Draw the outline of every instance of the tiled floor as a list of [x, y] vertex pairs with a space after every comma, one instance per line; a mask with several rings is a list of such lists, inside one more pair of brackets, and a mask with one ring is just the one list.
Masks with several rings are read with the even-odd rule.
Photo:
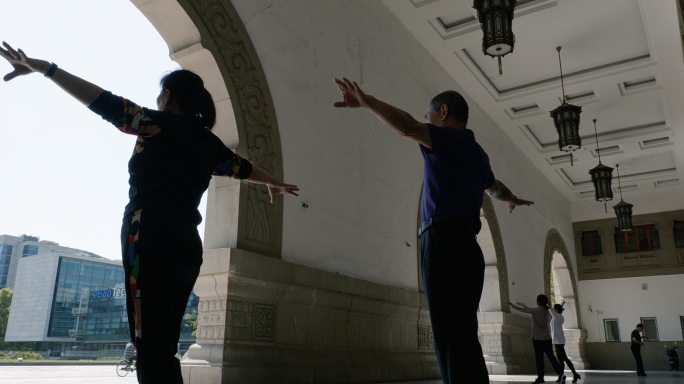
[[[77, 365], [63, 366], [45, 366], [14, 365], [10, 366], [0, 366], [0, 383], [5, 384], [118, 384], [138, 384], [134, 374], [123, 378], [116, 375], [115, 367], [110, 365], [100, 366], [81, 366]], [[652, 371], [647, 371], [648, 377], [638, 378], [634, 371], [605, 371], [591, 370], [583, 371], [579, 371], [582, 378], [577, 384], [684, 384], [684, 372]], [[537, 375], [491, 375], [490, 380], [491, 384], [532, 383]], [[393, 383], [390, 384], [443, 384], [442, 380], [428, 380], [428, 381]], [[554, 384], [556, 377], [547, 375], [545, 383]], [[466, 375], [463, 384], [468, 383]]]
[[[684, 384], [684, 372], [655, 371], [651, 372], [647, 371], [647, 377], [638, 377], [635, 371], [626, 371], [578, 370], [582, 378], [577, 384], [627, 384], [631, 383], [640, 384]], [[532, 383], [536, 379], [536, 375], [490, 375], [490, 384]], [[442, 380], [431, 380], [428, 381], [393, 383], [391, 384], [443, 384]], [[546, 383], [555, 384], [556, 376], [546, 375]], [[570, 376], [566, 383], [571, 383], [571, 372], [567, 372]]]

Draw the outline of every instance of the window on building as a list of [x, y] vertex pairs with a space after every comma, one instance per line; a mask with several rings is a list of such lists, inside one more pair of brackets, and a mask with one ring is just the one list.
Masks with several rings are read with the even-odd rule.
[[0, 244], [0, 255], [11, 255], [13, 250], [13, 246], [11, 245], [4, 244]]
[[678, 248], [684, 248], [684, 220], [675, 220], [674, 223], [673, 230], [674, 234], [675, 246]]
[[582, 252], [583, 256], [587, 256], [602, 255], [602, 250], [601, 239], [598, 233], [598, 230], [589, 230], [587, 231], [582, 231], [581, 238]]
[[657, 323], [656, 318], [652, 317], [642, 317], [640, 321], [644, 326], [643, 335], [647, 341], [657, 341], [659, 340]]
[[23, 257], [37, 254], [38, 252], [38, 246], [36, 245], [24, 245], [22, 255]]
[[611, 342], [620, 342], [620, 335], [618, 319], [604, 319], [604, 323], [605, 335], [606, 341]]
[[658, 231], [654, 224], [645, 224], [643, 225], [634, 225], [632, 231], [623, 232], [617, 227], [615, 227], [615, 236], [614, 234], [615, 245], [617, 253], [625, 253], [647, 251], [656, 250], [660, 249], [660, 244]]
[[4, 288], [6, 287], [9, 273], [9, 267], [11, 260], [11, 256], [13, 248], [12, 245], [0, 244], [0, 289]]

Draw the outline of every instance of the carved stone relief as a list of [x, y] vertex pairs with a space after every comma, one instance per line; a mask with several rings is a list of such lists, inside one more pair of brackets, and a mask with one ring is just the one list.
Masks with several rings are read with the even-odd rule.
[[[211, 52], [222, 74], [228, 90], [235, 115], [240, 142], [241, 153], [247, 153], [246, 158], [277, 178], [282, 179], [282, 163], [279, 134], [273, 102], [263, 69], [246, 30], [231, 2], [227, 0], [179, 0], [179, 3], [189, 15], [199, 30], [203, 47]], [[276, 200], [276, 204], [270, 204], [270, 200], [266, 187], [259, 185], [245, 185], [240, 205], [238, 237], [238, 248], [252, 251], [271, 256], [279, 257], [282, 243], [282, 201]]]
[[[499, 224], [490, 197], [485, 194], [482, 207], [484, 216], [489, 226], [495, 250], [497, 267], [499, 278], [500, 298], [502, 304], [508, 301], [509, 293], [507, 266], [505, 252]], [[501, 310], [509, 313], [510, 309], [507, 307]]]

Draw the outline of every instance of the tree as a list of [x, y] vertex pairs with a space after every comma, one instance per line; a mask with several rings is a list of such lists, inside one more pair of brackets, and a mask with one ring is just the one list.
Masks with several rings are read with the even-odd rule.
[[8, 321], [10, 310], [13, 292], [10, 288], [4, 288], [0, 290], [0, 341], [4, 341], [5, 336], [7, 328]]
[[198, 324], [198, 311], [197, 309], [193, 309], [190, 313], [185, 313], [184, 318], [185, 326], [189, 328], [191, 327], [193, 330], [191, 334], [192, 334], [192, 336], [196, 337], [197, 328]]

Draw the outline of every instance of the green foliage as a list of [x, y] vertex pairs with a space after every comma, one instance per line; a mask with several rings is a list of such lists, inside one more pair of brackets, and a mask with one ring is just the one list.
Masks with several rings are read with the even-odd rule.
[[196, 337], [198, 322], [197, 317], [198, 319], [198, 311], [197, 309], [193, 309], [190, 313], [185, 314], [184, 317], [185, 326], [188, 327], [192, 327], [193, 331], [191, 332], [192, 336]]
[[12, 359], [16, 359], [21, 358], [25, 360], [44, 360], [44, 358], [40, 353], [29, 351], [18, 351], [20, 352], [15, 352], [9, 357]]
[[0, 351], [32, 351], [36, 349], [36, 342], [0, 342]]
[[5, 334], [6, 334], [7, 326], [11, 304], [13, 292], [10, 288], [4, 288], [0, 290], [0, 341], [4, 340]]

